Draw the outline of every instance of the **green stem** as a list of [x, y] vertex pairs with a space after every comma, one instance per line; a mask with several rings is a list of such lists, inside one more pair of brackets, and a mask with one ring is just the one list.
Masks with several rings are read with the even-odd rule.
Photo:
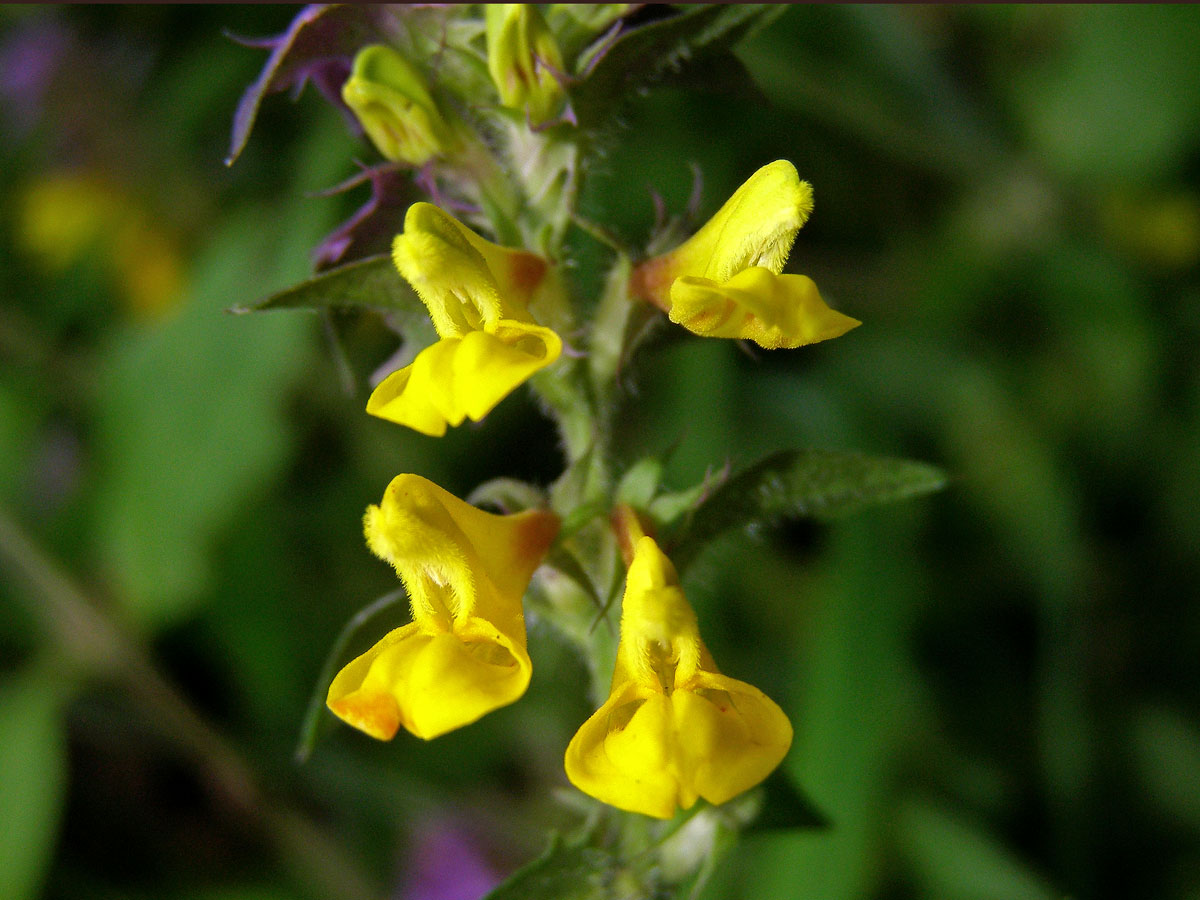
[[581, 370], [581, 363], [576, 360], [537, 374], [528, 382], [552, 413], [558, 424], [568, 468], [583, 459], [591, 452], [597, 441], [597, 427]]
[[617, 381], [625, 352], [626, 329], [635, 303], [628, 297], [628, 287], [632, 266], [628, 257], [620, 255], [616, 259], [610, 272], [596, 311], [589, 352], [589, 375], [600, 406], [606, 419], [610, 419], [613, 413], [617, 395]]
[[83, 674], [110, 678], [121, 682], [137, 707], [143, 710], [147, 721], [188, 758], [227, 801], [231, 811], [256, 822], [307, 894], [341, 900], [370, 900], [381, 895], [341, 846], [302, 814], [265, 795], [253, 771], [233, 746], [196, 712], [180, 692], [154, 667], [142, 646], [96, 608], [56, 564], [51, 561], [7, 514], [0, 510], [0, 558], [29, 588], [31, 611], [41, 619], [52, 641]]

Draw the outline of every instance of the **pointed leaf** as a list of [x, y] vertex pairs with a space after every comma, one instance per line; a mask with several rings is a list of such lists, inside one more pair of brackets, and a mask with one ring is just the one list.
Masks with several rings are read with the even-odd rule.
[[647, 508], [648, 515], [662, 528], [669, 528], [682, 516], [698, 507], [706, 497], [728, 477], [729, 470], [727, 465], [723, 470], [715, 474], [708, 472], [702, 481], [682, 491], [663, 493], [654, 498]]
[[237, 314], [284, 309], [321, 310], [335, 308], [367, 308], [389, 312], [398, 331], [411, 338], [424, 337], [431, 343], [436, 338], [426, 309], [415, 293], [396, 270], [390, 256], [381, 254], [324, 272], [308, 280], [247, 306], [233, 306], [230, 311]]
[[795, 450], [774, 453], [712, 490], [684, 524], [671, 553], [672, 560], [682, 569], [713, 538], [730, 528], [772, 523], [791, 517], [830, 519], [856, 512], [866, 507], [911, 498], [941, 489], [946, 483], [945, 475], [937, 468], [923, 463], [837, 451]]
[[594, 604], [598, 610], [603, 610], [605, 605], [590, 577], [577, 558], [565, 548], [556, 547], [547, 554], [546, 564], [557, 570], [584, 591]]
[[559, 536], [560, 543], [572, 537], [579, 531], [598, 517], [605, 515], [609, 510], [608, 504], [602, 500], [584, 502], [577, 506], [567, 515], [563, 518]]

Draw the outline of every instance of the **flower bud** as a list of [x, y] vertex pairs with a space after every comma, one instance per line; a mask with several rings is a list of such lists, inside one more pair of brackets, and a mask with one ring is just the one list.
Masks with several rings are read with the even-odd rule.
[[489, 72], [505, 107], [526, 111], [532, 124], [541, 124], [558, 113], [565, 94], [557, 76], [564, 68], [557, 42], [541, 14], [535, 6], [527, 4], [489, 4], [486, 9], [486, 23]]
[[342, 98], [356, 115], [370, 138], [382, 155], [392, 161], [422, 165], [434, 156], [446, 152], [450, 139], [450, 130], [438, 110], [418, 70], [393, 49], [384, 45], [371, 45], [361, 50], [355, 58], [351, 75], [342, 88]]

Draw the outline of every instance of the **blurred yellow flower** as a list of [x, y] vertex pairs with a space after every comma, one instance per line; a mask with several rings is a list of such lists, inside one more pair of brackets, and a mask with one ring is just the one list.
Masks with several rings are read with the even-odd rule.
[[23, 197], [20, 237], [24, 247], [38, 258], [41, 264], [51, 271], [65, 270], [87, 252], [99, 244], [111, 223], [124, 217], [126, 205], [120, 195], [92, 176], [81, 174], [57, 174], [40, 179], [29, 186]]
[[486, 25], [489, 72], [505, 107], [526, 111], [533, 125], [543, 123], [558, 113], [565, 95], [556, 73], [565, 71], [557, 41], [536, 6], [527, 4], [487, 4], [486, 9]]
[[783, 711], [759, 690], [746, 683], [721, 675], [700, 637], [696, 618], [680, 587], [675, 569], [651, 537], [637, 539], [627, 578], [616, 663], [610, 697], [580, 728], [566, 750], [565, 767], [569, 780], [587, 794], [619, 808], [664, 819], [692, 806], [700, 796], [714, 805], [723, 803], [759, 783], [781, 762], [792, 742], [792, 729]]
[[384, 45], [371, 45], [359, 51], [354, 61], [351, 75], [342, 88], [342, 99], [355, 113], [367, 134], [383, 156], [393, 161], [422, 165], [435, 155], [445, 152], [451, 140], [451, 132], [438, 110], [419, 71], [394, 49]]
[[381, 505], [369, 507], [363, 523], [370, 550], [395, 567], [410, 597], [413, 622], [395, 630], [341, 670], [330, 685], [326, 704], [337, 716], [368, 735], [386, 741], [402, 726], [420, 738], [430, 739], [473, 722], [489, 712], [516, 700], [525, 692], [531, 674], [521, 600], [531, 578], [558, 531], [559, 520], [552, 512], [535, 510], [505, 516], [482, 512], [418, 475], [398, 475], [388, 486]]
[[531, 375], [558, 359], [563, 344], [555, 332], [534, 322], [528, 308], [546, 275], [548, 262], [534, 254], [489, 243], [444, 211], [428, 203], [416, 203], [406, 213], [404, 232], [395, 239], [393, 250], [394, 263], [425, 304], [441, 340], [420, 352], [412, 364], [390, 375], [377, 386], [368, 401], [367, 412], [433, 436], [443, 435], [448, 425], [458, 425], [467, 417], [477, 422]]
[[748, 179], [695, 235], [670, 253], [648, 260], [633, 272], [631, 293], [665, 310], [672, 321], [701, 336], [748, 339], [767, 349], [792, 348], [839, 336], [862, 323], [827, 307], [813, 281], [804, 275], [781, 274], [795, 236], [813, 209], [812, 190], [788, 161], [780, 160], [762, 167]]
[[93, 253], [115, 278], [117, 294], [129, 312], [137, 316], [156, 317], [177, 305], [184, 287], [184, 268], [180, 250], [160, 222], [153, 221], [133, 198], [95, 176], [87, 173], [62, 173], [41, 178], [30, 185], [22, 199], [19, 233], [24, 248], [51, 274], [61, 274]]
[[112, 236], [112, 256], [119, 286], [131, 312], [138, 316], [156, 317], [173, 308], [180, 300], [185, 285], [183, 262], [179, 249], [171, 238], [165, 235], [160, 225], [141, 215], [135, 215], [122, 224]]

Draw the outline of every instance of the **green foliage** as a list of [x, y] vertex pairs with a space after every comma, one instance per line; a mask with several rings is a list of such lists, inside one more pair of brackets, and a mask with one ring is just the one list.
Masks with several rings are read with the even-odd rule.
[[[783, 592], [787, 605], [777, 643], [787, 647], [803, 643], [805, 658], [792, 669], [792, 702], [786, 706], [796, 724], [796, 740], [784, 772], [796, 780], [831, 826], [825, 830], [764, 835], [745, 856], [745, 875], [728, 895], [743, 900], [840, 900], [875, 895], [881, 877], [880, 846], [892, 815], [888, 784], [909, 729], [921, 727], [913, 714], [913, 676], [905, 637], [912, 625], [920, 597], [911, 553], [899, 536], [906, 533], [894, 517], [864, 516], [839, 523], [815, 571], [807, 578], [787, 577]], [[765, 568], [761, 573], [748, 569], [740, 577], [753, 580], [751, 590], [758, 594], [790, 570]]]
[[414, 341], [431, 342], [436, 339], [425, 308], [409, 285], [401, 279], [389, 255], [380, 255], [356, 261], [320, 274], [308, 280], [283, 290], [248, 306], [235, 305], [230, 311], [236, 313], [282, 310], [365, 309], [387, 312], [388, 320], [397, 331]]
[[238, 222], [228, 221], [220, 239], [197, 264], [192, 300], [177, 318], [158, 329], [121, 335], [98, 370], [97, 442], [105, 473], [97, 488], [95, 529], [102, 558], [128, 611], [139, 623], [152, 628], [178, 621], [194, 609], [211, 577], [205, 544], [248, 494], [268, 482], [286, 459], [287, 446], [278, 397], [304, 364], [307, 328], [299, 320], [257, 319], [240, 328], [221, 311], [244, 288], [246, 273], [260, 270], [278, 246], [275, 236], [264, 233], [256, 217], [243, 215]]
[[14, 900], [31, 900], [42, 895], [41, 886], [53, 859], [67, 783], [66, 738], [62, 714], [64, 687], [57, 672], [48, 667], [29, 670], [0, 679], [0, 715], [5, 737], [0, 743], [0, 820], [5, 824], [0, 830], [0, 896]]
[[250, 305], [234, 305], [229, 311], [239, 314], [270, 310], [291, 309], [368, 308], [394, 310], [413, 315], [421, 314], [427, 319], [428, 315], [413, 291], [399, 275], [389, 255], [380, 255], [365, 259], [319, 274], [308, 280], [292, 286]]
[[635, 508], [646, 508], [657, 494], [663, 471], [663, 463], [654, 457], [647, 457], [632, 465], [623, 475], [616, 489], [615, 496], [617, 502], [629, 504]]
[[830, 821], [805, 794], [798, 790], [785, 771], [777, 770], [762, 785], [762, 807], [758, 816], [752, 820], [746, 832], [751, 833], [805, 829], [826, 829], [832, 826]]
[[1130, 740], [1139, 786], [1145, 793], [1145, 800], [1159, 809], [1175, 823], [1183, 827], [1193, 836], [1200, 833], [1200, 729], [1176, 710], [1165, 708], [1149, 708], [1138, 711], [1133, 719]]
[[618, 858], [611, 853], [582, 844], [572, 846], [555, 839], [540, 857], [519, 870], [501, 886], [488, 894], [484, 900], [550, 900], [555, 897], [564, 900], [600, 900], [624, 893], [636, 887], [637, 881], [630, 882]]
[[729, 5], [700, 5], [653, 23], [628, 30], [609, 45], [601, 42], [594, 57], [586, 54], [579, 60], [578, 69], [587, 76], [570, 93], [581, 127], [588, 128], [607, 125], [632, 95], [668, 74], [708, 64], [723, 51], [727, 51], [756, 27], [762, 27], [783, 11], [777, 6], [769, 4], [733, 4]]
[[1200, 126], [1200, 73], [1191, 58], [1200, 36], [1200, 22], [1187, 8], [1164, 6], [1138, 11], [1126, 6], [1099, 7], [1092, 15], [1031, 14], [1026, 22], [1016, 21], [1018, 28], [1043, 29], [1056, 52], [1038, 54], [1031, 65], [1018, 67], [1010, 87], [1011, 99], [1032, 141], [1052, 164], [1072, 178], [1113, 180], [1141, 179], [1182, 165], [1190, 143], [1187, 132]]
[[9, 502], [20, 493], [22, 472], [27, 449], [35, 439], [40, 411], [36, 409], [37, 401], [31, 398], [29, 385], [22, 383], [25, 379], [14, 379], [10, 382], [0, 381], [0, 496]]
[[583, 834], [571, 841], [555, 835], [540, 857], [516, 871], [484, 900], [603, 900], [616, 896], [698, 896], [722, 859], [734, 846], [740, 829], [749, 821], [753, 832], [823, 828], [828, 824], [807, 798], [800, 794], [782, 773], [776, 772], [760, 787], [717, 811], [703, 802], [640, 835], [641, 844], [619, 849], [593, 846]]
[[943, 472], [928, 464], [835, 451], [795, 450], [778, 452], [753, 465], [708, 491], [687, 517], [671, 553], [680, 568], [686, 566], [708, 542], [730, 528], [773, 524], [783, 519], [803, 517], [829, 519], [851, 514], [871, 506], [906, 499], [941, 489], [947, 483]]
[[923, 894], [954, 900], [1057, 900], [1062, 896], [1030, 870], [1008, 849], [998, 845], [986, 831], [965, 821], [951, 812], [934, 804], [914, 801], [900, 811], [898, 826], [902, 843]]
[[[263, 230], [259, 213], [227, 214], [221, 231], [196, 259], [189, 298], [180, 313], [156, 328], [131, 328], [114, 333], [96, 372], [96, 446], [102, 474], [96, 486], [93, 517], [98, 553], [128, 614], [140, 624], [151, 629], [178, 622], [194, 610], [211, 582], [207, 544], [243, 501], [275, 477], [287, 458], [288, 446], [280, 398], [305, 366], [309, 331], [300, 320], [248, 318], [240, 328], [224, 312], [232, 299], [244, 294], [248, 273], [263, 287], [292, 279], [327, 223], [325, 208], [294, 200], [286, 213], [290, 228], [282, 234]], [[299, 154], [300, 177], [328, 172], [328, 142], [338, 134], [327, 128], [314, 130]]]

